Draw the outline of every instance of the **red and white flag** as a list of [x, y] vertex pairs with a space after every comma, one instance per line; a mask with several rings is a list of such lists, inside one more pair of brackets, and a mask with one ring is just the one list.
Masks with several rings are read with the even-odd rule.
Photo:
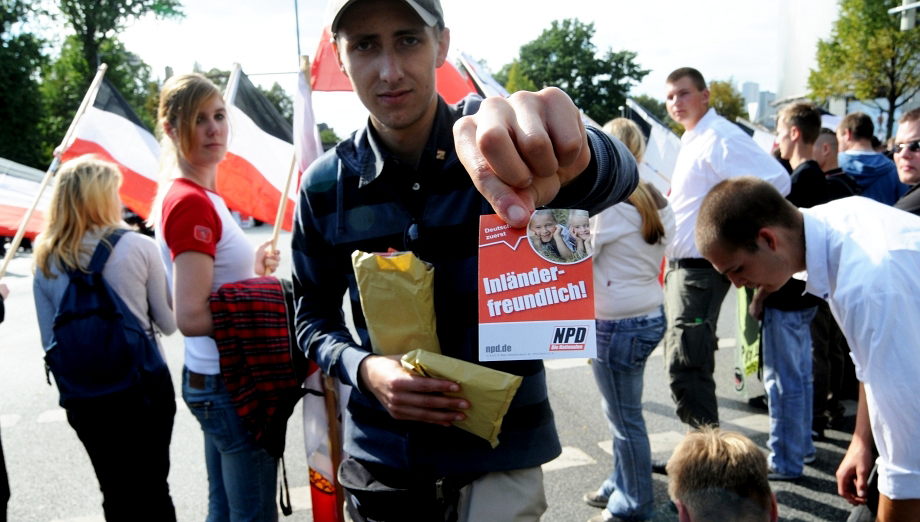
[[157, 190], [160, 146], [154, 136], [144, 125], [125, 100], [107, 80], [103, 80], [93, 102], [80, 117], [69, 143], [64, 143], [61, 160], [65, 161], [86, 154], [92, 154], [118, 164], [123, 176], [123, 182], [120, 192], [122, 203], [131, 210], [143, 218], [147, 217]]
[[[230, 118], [230, 137], [227, 156], [218, 166], [216, 189], [230, 208], [268, 223], [274, 223], [284, 185], [291, 167], [293, 156], [292, 124], [285, 120], [277, 110], [241, 71], [233, 71], [227, 91], [227, 107]], [[296, 187], [291, 186], [287, 191], [288, 202], [282, 223], [283, 230], [291, 231]]]
[[[36, 199], [43, 175], [41, 171], [4, 159], [0, 159], [0, 236], [11, 237], [15, 235], [25, 214]], [[50, 201], [50, 191], [45, 190], [26, 226], [23, 237], [33, 239], [44, 229], [45, 217]]]

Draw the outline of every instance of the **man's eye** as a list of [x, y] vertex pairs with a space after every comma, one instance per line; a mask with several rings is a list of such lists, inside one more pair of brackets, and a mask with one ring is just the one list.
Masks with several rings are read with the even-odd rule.
[[412, 46], [417, 45], [420, 41], [417, 37], [411, 36], [407, 36], [402, 39], [402, 41], [403, 45], [410, 46]]
[[368, 41], [360, 41], [353, 47], [357, 50], [360, 51], [364, 51], [368, 50], [372, 48], [372, 42]]

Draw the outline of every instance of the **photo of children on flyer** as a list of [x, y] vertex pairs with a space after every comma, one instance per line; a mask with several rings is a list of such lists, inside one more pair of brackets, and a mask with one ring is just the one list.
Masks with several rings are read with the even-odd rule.
[[532, 248], [539, 256], [548, 261], [556, 263], [571, 263], [578, 262], [591, 256], [592, 250], [588, 211], [576, 209], [538, 209], [532, 214], [528, 229], [528, 234]]

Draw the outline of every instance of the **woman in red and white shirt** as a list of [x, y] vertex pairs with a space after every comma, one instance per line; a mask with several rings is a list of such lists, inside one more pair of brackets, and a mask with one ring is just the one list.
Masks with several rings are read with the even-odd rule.
[[217, 167], [226, 154], [229, 129], [227, 108], [216, 86], [202, 75], [190, 74], [171, 77], [161, 89], [157, 126], [162, 130], [164, 175], [151, 220], [154, 224], [174, 290], [177, 325], [185, 337], [185, 360], [182, 383], [183, 398], [203, 429], [209, 485], [209, 520], [254, 521], [277, 520], [275, 501], [277, 461], [255, 442], [238, 417], [221, 377], [217, 345], [211, 337], [213, 326], [209, 303], [210, 294], [224, 284], [271, 273], [278, 266], [279, 254], [265, 244], [256, 249], [251, 245], [215, 188]]

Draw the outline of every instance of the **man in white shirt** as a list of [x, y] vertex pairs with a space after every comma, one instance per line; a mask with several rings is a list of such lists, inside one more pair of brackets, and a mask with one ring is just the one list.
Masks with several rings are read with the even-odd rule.
[[730, 283], [702, 257], [694, 245], [694, 228], [700, 204], [711, 188], [722, 180], [744, 175], [753, 175], [768, 181], [785, 195], [790, 189], [789, 175], [777, 161], [757, 146], [755, 142], [739, 128], [709, 108], [710, 94], [703, 77], [696, 69], [685, 67], [673, 71], [667, 79], [666, 105], [670, 116], [687, 129], [681, 138], [682, 146], [674, 169], [669, 200], [676, 217], [676, 231], [667, 248], [668, 268], [665, 281], [665, 303], [668, 326], [665, 342], [672, 396], [680, 419], [689, 426], [715, 425], [719, 423], [713, 375], [714, 367], [714, 352], [717, 348], [715, 330], [721, 305]]
[[727, 276], [734, 284], [771, 291], [783, 285], [793, 274], [807, 269], [806, 291], [827, 300], [848, 341], [857, 376], [861, 383], [856, 428], [850, 445], [836, 473], [838, 493], [854, 505], [864, 503], [867, 478], [872, 465], [872, 438], [878, 447], [879, 503], [877, 521], [920, 521], [920, 406], [914, 385], [920, 372], [920, 323], [915, 319], [920, 313], [920, 279], [915, 275], [920, 262], [920, 218], [863, 197], [846, 198], [808, 209], [796, 209], [765, 182], [749, 177], [718, 183], [703, 202], [696, 229], [696, 245], [718, 272]]

